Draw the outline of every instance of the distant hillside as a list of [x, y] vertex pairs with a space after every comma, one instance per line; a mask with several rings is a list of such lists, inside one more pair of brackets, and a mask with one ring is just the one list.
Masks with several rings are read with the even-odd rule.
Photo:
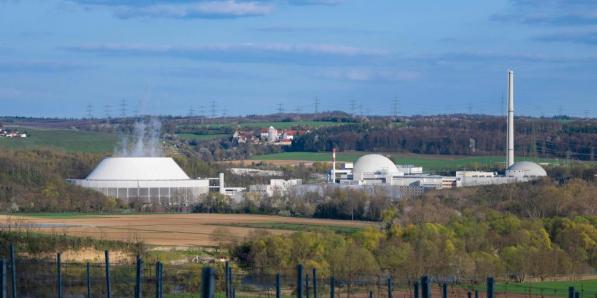
[[[247, 159], [257, 155], [286, 151], [299, 152], [330, 152], [334, 147], [341, 151], [390, 152], [439, 155], [480, 156], [501, 156], [505, 155], [506, 123], [504, 117], [481, 115], [447, 115], [400, 117], [377, 116], [359, 117], [340, 112], [330, 112], [315, 114], [283, 114], [209, 118], [202, 116], [158, 116], [166, 141], [184, 155], [209, 160]], [[31, 130], [31, 139], [16, 141], [0, 139], [0, 148], [26, 149], [57, 148], [73, 152], [112, 152], [119, 133], [132, 133], [135, 122], [148, 117], [136, 117], [105, 119], [60, 119], [0, 117], [0, 122], [6, 125], [54, 129], [50, 132], [42, 129]], [[518, 157], [588, 160], [597, 160], [597, 119], [568, 118], [564, 117], [544, 118], [518, 117], [515, 124], [515, 149]], [[233, 132], [238, 128], [257, 130], [271, 126], [278, 128], [306, 128], [312, 132], [296, 138], [290, 148], [260, 144], [236, 144], [231, 138]]]
[[69, 152], [112, 153], [118, 139], [116, 134], [110, 133], [73, 130], [59, 129], [41, 129], [23, 128], [22, 131], [27, 132], [28, 138], [16, 138], [12, 139], [6, 138], [0, 138], [0, 149], [7, 149], [24, 150], [33, 149], [54, 149], [63, 150]]
[[[341, 151], [402, 152], [408, 152], [421, 154], [462, 155], [504, 155], [506, 144], [506, 125], [504, 117], [459, 115], [447, 115], [443, 116], [424, 116], [402, 118], [402, 126], [390, 121], [372, 121], [334, 127], [323, 127], [296, 139], [289, 151], [308, 151], [312, 152], [331, 151], [334, 147]], [[516, 154], [521, 157], [564, 158], [583, 160], [597, 160], [597, 120], [575, 119], [517, 118], [515, 125], [515, 146]]]

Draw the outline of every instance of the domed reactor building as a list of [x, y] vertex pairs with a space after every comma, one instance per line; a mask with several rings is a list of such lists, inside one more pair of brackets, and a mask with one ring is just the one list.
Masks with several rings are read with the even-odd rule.
[[166, 157], [110, 157], [102, 160], [92, 172], [84, 179], [68, 179], [72, 184], [98, 191], [107, 196], [117, 198], [127, 202], [134, 200], [140, 200], [145, 203], [169, 205], [188, 205], [198, 201], [200, 196], [210, 191], [210, 181], [216, 180], [215, 187], [224, 186], [222, 173], [219, 178], [191, 179], [172, 158]]
[[345, 163], [343, 169], [336, 169], [335, 149], [332, 156], [332, 168], [329, 174], [329, 182], [341, 186], [359, 186], [366, 189], [372, 186], [383, 187], [397, 197], [407, 194], [419, 194], [426, 190], [457, 187], [525, 182], [541, 178], [548, 175], [539, 164], [529, 161], [514, 162], [514, 72], [508, 71], [508, 121], [506, 169], [502, 176], [495, 172], [473, 171], [457, 171], [455, 176], [432, 175], [423, 173], [423, 168], [410, 165], [396, 165], [388, 158], [379, 154], [368, 154], [361, 157], [354, 163]]

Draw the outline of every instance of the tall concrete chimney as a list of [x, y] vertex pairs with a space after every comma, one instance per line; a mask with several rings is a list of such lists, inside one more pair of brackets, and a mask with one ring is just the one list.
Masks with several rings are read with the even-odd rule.
[[335, 147], [333, 148], [332, 159], [333, 159], [332, 162], [331, 181], [332, 183], [336, 183], [336, 149]]
[[512, 70], [508, 70], [508, 109], [507, 132], [507, 167], [510, 167], [514, 162], [514, 74]]

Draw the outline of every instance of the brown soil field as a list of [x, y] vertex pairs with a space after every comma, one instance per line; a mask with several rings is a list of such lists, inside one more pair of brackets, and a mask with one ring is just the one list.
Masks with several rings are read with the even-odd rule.
[[140, 214], [138, 215], [112, 215], [84, 216], [59, 218], [0, 215], [0, 225], [4, 225], [3, 229], [27, 229], [33, 231], [51, 234], [65, 234], [73, 236], [86, 236], [98, 239], [126, 241], [143, 241], [149, 245], [182, 247], [199, 246], [216, 246], [223, 242], [243, 240], [255, 233], [268, 232], [274, 234], [292, 233], [292, 230], [256, 228], [238, 226], [245, 224], [298, 224], [319, 226], [364, 227], [373, 224], [368, 222], [315, 219], [260, 215], [234, 214]]

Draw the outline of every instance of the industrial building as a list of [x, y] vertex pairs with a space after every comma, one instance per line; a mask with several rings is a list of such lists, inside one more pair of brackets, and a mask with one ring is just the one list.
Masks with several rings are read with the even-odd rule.
[[263, 184], [251, 185], [249, 188], [249, 192], [261, 194], [263, 196], [271, 197], [275, 195], [279, 195], [282, 196], [287, 195], [290, 190], [297, 186], [302, 184], [302, 179], [292, 179], [288, 180], [280, 179], [271, 179], [269, 184]]
[[336, 168], [336, 152], [334, 148], [332, 155], [332, 168], [330, 172], [328, 181], [333, 184], [356, 186], [364, 186], [375, 185], [387, 187], [395, 186], [413, 193], [419, 193], [427, 189], [437, 189], [467, 186], [501, 184], [531, 181], [547, 175], [546, 171], [539, 165], [533, 162], [527, 161], [514, 162], [514, 72], [508, 71], [508, 126], [506, 156], [507, 168], [502, 176], [495, 172], [471, 171], [457, 171], [455, 176], [447, 176], [424, 174], [422, 168], [411, 165], [396, 165], [388, 158], [379, 154], [368, 154], [361, 157], [353, 164], [348, 162], [341, 170]]
[[68, 179], [67, 181], [75, 185], [95, 190], [107, 196], [118, 198], [126, 202], [139, 199], [146, 203], [169, 205], [188, 205], [197, 201], [202, 194], [207, 194], [210, 190], [225, 192], [223, 173], [217, 178], [191, 179], [172, 158], [164, 157], [110, 157], [102, 160], [94, 170], [84, 179]]

